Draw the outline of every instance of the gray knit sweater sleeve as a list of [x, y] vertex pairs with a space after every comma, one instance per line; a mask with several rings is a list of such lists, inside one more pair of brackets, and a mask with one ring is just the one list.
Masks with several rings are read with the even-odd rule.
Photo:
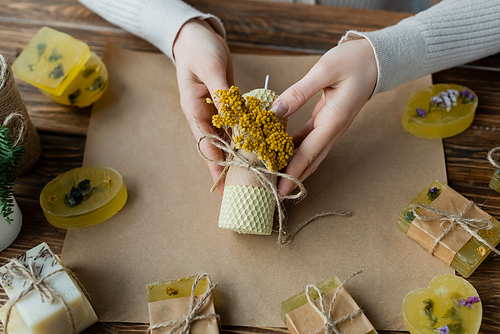
[[195, 18], [208, 21], [214, 30], [225, 38], [225, 31], [221, 22], [218, 18], [212, 15], [203, 13], [183, 2], [179, 0], [77, 0], [81, 3], [108, 21], [148, 41], [154, 45], [173, 60], [172, 48], [176, 37], [183, 24], [189, 20]]
[[403, 20], [396, 25], [375, 32], [366, 32], [348, 31], [339, 44], [353, 39], [366, 38], [372, 46], [375, 54], [378, 67], [378, 79], [374, 94], [389, 90], [403, 83], [419, 77], [485, 57], [500, 52], [500, 0], [444, 0], [436, 5], [412, 17]]

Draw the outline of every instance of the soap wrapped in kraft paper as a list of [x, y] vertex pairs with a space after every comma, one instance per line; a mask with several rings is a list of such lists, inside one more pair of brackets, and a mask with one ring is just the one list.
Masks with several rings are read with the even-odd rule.
[[355, 273], [342, 282], [335, 276], [316, 285], [308, 285], [304, 291], [281, 303], [281, 312], [282, 318], [291, 334], [335, 333], [336, 334], [342, 333], [355, 334], [376, 334], [377, 332], [363, 312], [351, 296], [343, 286], [347, 281], [361, 272], [361, 271]]
[[[278, 205], [278, 216], [280, 223], [280, 241], [284, 218], [284, 214], [279, 204], [280, 200], [286, 198], [298, 198], [304, 195], [305, 190], [298, 180], [288, 175], [277, 172], [286, 166], [290, 157], [293, 153], [293, 144], [292, 139], [286, 132], [286, 120], [278, 119], [270, 107], [278, 96], [275, 92], [267, 89], [256, 89], [242, 96], [238, 88], [233, 86], [228, 90], [219, 90], [214, 95], [214, 102], [218, 104], [218, 114], [213, 116], [212, 122], [216, 128], [223, 129], [231, 140], [229, 145], [214, 136], [204, 136], [213, 144], [225, 151], [228, 156], [227, 162], [217, 162], [225, 166], [227, 173], [219, 220], [219, 227], [245, 234], [271, 235], [275, 208]], [[288, 196], [278, 196], [276, 183], [278, 176], [286, 177], [295, 181], [301, 189], [299, 194]]]
[[494, 218], [454, 190], [434, 179], [428, 186], [424, 188], [400, 214], [398, 220], [398, 227], [434, 255], [465, 277], [469, 277], [487, 256], [492, 251], [500, 255], [500, 251], [495, 248], [500, 241], [500, 223]]
[[147, 285], [148, 295], [148, 305], [150, 322], [150, 326], [148, 332], [154, 334], [186, 333], [195, 334], [219, 334], [219, 328], [218, 322], [220, 318], [215, 312], [213, 303], [212, 294], [217, 284], [213, 284], [208, 274], [200, 274], [200, 275], [168, 281], [158, 282]]
[[10, 299], [0, 310], [0, 317], [4, 325], [5, 333], [14, 334], [71, 334], [80, 333], [97, 321], [97, 317], [85, 294], [77, 283], [73, 273], [65, 268], [57, 256], [53, 254], [46, 243], [42, 243], [0, 268], [0, 282]]

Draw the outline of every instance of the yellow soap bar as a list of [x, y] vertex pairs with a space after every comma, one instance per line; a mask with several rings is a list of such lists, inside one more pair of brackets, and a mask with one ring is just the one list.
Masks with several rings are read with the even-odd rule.
[[[193, 284], [197, 276], [192, 276], [190, 277], [173, 280], [152, 283], [147, 285], [147, 293], [148, 303], [156, 302], [158, 301], [191, 296]], [[201, 295], [207, 292], [208, 288], [208, 283], [206, 278], [199, 281], [195, 289], [195, 296]]]
[[500, 169], [496, 170], [491, 179], [489, 185], [489, 187], [499, 193], [500, 193]]
[[91, 55], [88, 45], [66, 34], [47, 27], [42, 27], [29, 43], [14, 63], [12, 67], [15, 74], [23, 80], [37, 87], [46, 92], [56, 96], [60, 96], [87, 62]]
[[418, 137], [425, 138], [447, 138], [459, 134], [469, 127], [473, 120], [478, 101], [477, 95], [471, 90], [464, 86], [453, 84], [436, 84], [423, 89], [412, 95], [407, 102], [402, 121], [403, 126], [405, 130]]
[[44, 95], [48, 96], [57, 102], [66, 105], [73, 105], [79, 107], [85, 107], [90, 105], [100, 98], [106, 90], [108, 86], [108, 74], [107, 69], [103, 62], [95, 53], [91, 53], [91, 56], [85, 64], [80, 70], [77, 75], [69, 85], [65, 89], [60, 96], [57, 96], [45, 91], [41, 91]]
[[[281, 316], [284, 323], [286, 324], [286, 314], [308, 303], [305, 290], [291, 297], [285, 301], [281, 303]], [[341, 285], [341, 281], [335, 276], [332, 277], [321, 282], [316, 285], [320, 291], [322, 295], [332, 291]], [[311, 295], [312, 299], [318, 298], [317, 291], [313, 290]]]
[[471, 284], [462, 278], [452, 275], [441, 275], [436, 277], [431, 281], [426, 289], [421, 288], [412, 291], [404, 298], [403, 305], [403, 314], [405, 325], [411, 334], [427, 334], [436, 333], [459, 334], [477, 334], [481, 325], [482, 311], [482, 306], [477, 292]]
[[127, 192], [125, 184], [121, 175], [115, 169], [108, 167], [96, 167], [92, 166], [73, 169], [60, 175], [48, 183], [42, 190], [40, 196], [40, 204], [48, 221], [53, 225], [60, 228], [82, 228], [92, 226], [100, 223], [114, 216], [124, 205], [127, 199]]

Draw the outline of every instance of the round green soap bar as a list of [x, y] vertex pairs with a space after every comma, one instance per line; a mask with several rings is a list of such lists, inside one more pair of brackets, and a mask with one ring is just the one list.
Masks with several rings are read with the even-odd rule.
[[423, 89], [412, 95], [407, 102], [402, 121], [404, 129], [417, 137], [433, 139], [450, 137], [459, 134], [468, 128], [473, 120], [478, 101], [477, 95], [467, 87], [455, 84], [436, 84]]

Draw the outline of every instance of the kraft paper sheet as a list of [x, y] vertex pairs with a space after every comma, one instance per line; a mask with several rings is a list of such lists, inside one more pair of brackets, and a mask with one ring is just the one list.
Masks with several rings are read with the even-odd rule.
[[[349, 283], [349, 291], [377, 330], [405, 330], [400, 310], [403, 297], [413, 289], [426, 286], [435, 275], [454, 272], [396, 227], [397, 215], [431, 179], [446, 180], [444, 155], [441, 141], [416, 138], [402, 129], [401, 119], [406, 99], [417, 90], [431, 84], [429, 76], [376, 96], [368, 103], [319, 168], [305, 183], [309, 195], [300, 203], [287, 205], [288, 230], [308, 217], [322, 210], [351, 210], [353, 218], [327, 217], [308, 225], [290, 244], [278, 247], [275, 232], [270, 236], [252, 236], [219, 229], [217, 225], [221, 199], [218, 194], [209, 192], [212, 182], [208, 169], [196, 149], [196, 144], [180, 107], [174, 66], [164, 55], [129, 51], [109, 46], [104, 57], [110, 74], [109, 89], [92, 110], [83, 165], [107, 165], [115, 168], [122, 174], [129, 192], [129, 199], [122, 211], [105, 223], [85, 229], [68, 231], [63, 250], [63, 261], [78, 275], [90, 294], [100, 322], [148, 322], [147, 283], [208, 272], [219, 285], [214, 296], [215, 307], [225, 325], [284, 326], [280, 316], [280, 303], [304, 289], [307, 284], [321, 281], [331, 276], [346, 277], [356, 270], [364, 270], [362, 278]], [[303, 76], [320, 57], [314, 56], [265, 56], [235, 54], [234, 59], [235, 81], [242, 92], [263, 86], [265, 75], [270, 74], [270, 88], [280, 93]], [[310, 116], [316, 100], [311, 102], [288, 120], [288, 129], [292, 135]]]

